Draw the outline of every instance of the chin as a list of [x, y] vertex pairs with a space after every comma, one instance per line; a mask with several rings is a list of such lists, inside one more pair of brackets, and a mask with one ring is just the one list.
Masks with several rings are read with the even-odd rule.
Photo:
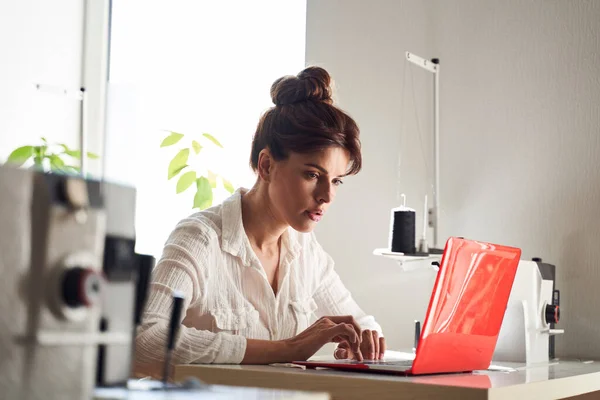
[[296, 223], [290, 226], [294, 229], [299, 232], [304, 233], [309, 233], [313, 231], [316, 225], [315, 223], [311, 222], [305, 223], [307, 222], [302, 222], [304, 223]]

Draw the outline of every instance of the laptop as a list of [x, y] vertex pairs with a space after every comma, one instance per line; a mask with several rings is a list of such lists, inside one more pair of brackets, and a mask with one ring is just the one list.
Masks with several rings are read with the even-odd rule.
[[416, 347], [416, 352], [413, 360], [388, 361], [384, 360], [367, 360], [295, 361], [294, 364], [304, 365], [308, 368], [322, 367], [345, 370], [411, 375], [471, 372], [478, 370], [486, 370], [490, 366], [521, 255], [521, 250], [517, 248], [461, 238], [451, 237], [446, 242], [428, 308]]

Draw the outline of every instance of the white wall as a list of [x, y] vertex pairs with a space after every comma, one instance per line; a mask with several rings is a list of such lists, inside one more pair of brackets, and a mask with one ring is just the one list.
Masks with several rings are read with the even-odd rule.
[[5, 160], [9, 153], [19, 146], [39, 143], [40, 137], [45, 136], [49, 140], [66, 143], [72, 146], [77, 146], [80, 102], [64, 96], [35, 91], [34, 84], [39, 83], [77, 91], [81, 84], [82, 28], [83, 2], [79, 0], [46, 1], [42, 0], [20, 0], [0, 2], [0, 117], [0, 162]]
[[[421, 214], [423, 195], [431, 193], [432, 77], [421, 69], [407, 67], [403, 52], [410, 51], [425, 58], [441, 58], [441, 218], [440, 247], [449, 235], [463, 236], [522, 247], [524, 259], [538, 256], [557, 266], [558, 286], [561, 291], [562, 319], [560, 325], [567, 333], [557, 339], [558, 356], [600, 357], [600, 290], [600, 170], [599, 166], [600, 150], [600, 1], [573, 1], [413, 0], [409, 1], [309, 0], [307, 18], [307, 63], [325, 66], [336, 80], [339, 104], [356, 118], [362, 130], [364, 169], [357, 177], [347, 179], [332, 208], [317, 230], [321, 242], [336, 260], [338, 271], [364, 309], [379, 318], [392, 348], [411, 348], [413, 320], [424, 315], [434, 276], [429, 270], [404, 274], [394, 262], [371, 255], [374, 248], [387, 246], [390, 208], [398, 205], [398, 190], [406, 193], [410, 204]], [[400, 153], [402, 157], [400, 180], [397, 169]], [[421, 149], [419, 130], [422, 137], [425, 155]]]

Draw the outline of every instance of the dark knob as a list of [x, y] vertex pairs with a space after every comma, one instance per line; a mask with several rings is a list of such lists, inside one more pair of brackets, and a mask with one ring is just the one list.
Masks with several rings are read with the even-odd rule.
[[559, 306], [555, 305], [546, 305], [545, 313], [545, 317], [546, 323], [550, 324], [553, 323], [558, 323], [560, 318], [560, 311]]
[[532, 260], [534, 262], [542, 263], [540, 262], [542, 262], [542, 258], [538, 257], [533, 257]]
[[64, 271], [62, 282], [62, 293], [63, 301], [70, 307], [74, 308], [83, 306], [90, 307], [98, 303], [100, 296], [103, 280], [99, 273], [90, 268], [75, 267]]

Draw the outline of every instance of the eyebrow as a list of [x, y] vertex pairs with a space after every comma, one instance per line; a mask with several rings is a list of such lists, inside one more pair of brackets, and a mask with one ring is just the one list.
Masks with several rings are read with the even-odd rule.
[[[323, 173], [327, 175], [329, 175], [328, 171], [324, 168], [321, 166], [317, 164], [311, 163], [306, 163], [303, 165], [313, 167], [319, 170]], [[339, 175], [337, 178], [347, 176], [345, 175]]]

